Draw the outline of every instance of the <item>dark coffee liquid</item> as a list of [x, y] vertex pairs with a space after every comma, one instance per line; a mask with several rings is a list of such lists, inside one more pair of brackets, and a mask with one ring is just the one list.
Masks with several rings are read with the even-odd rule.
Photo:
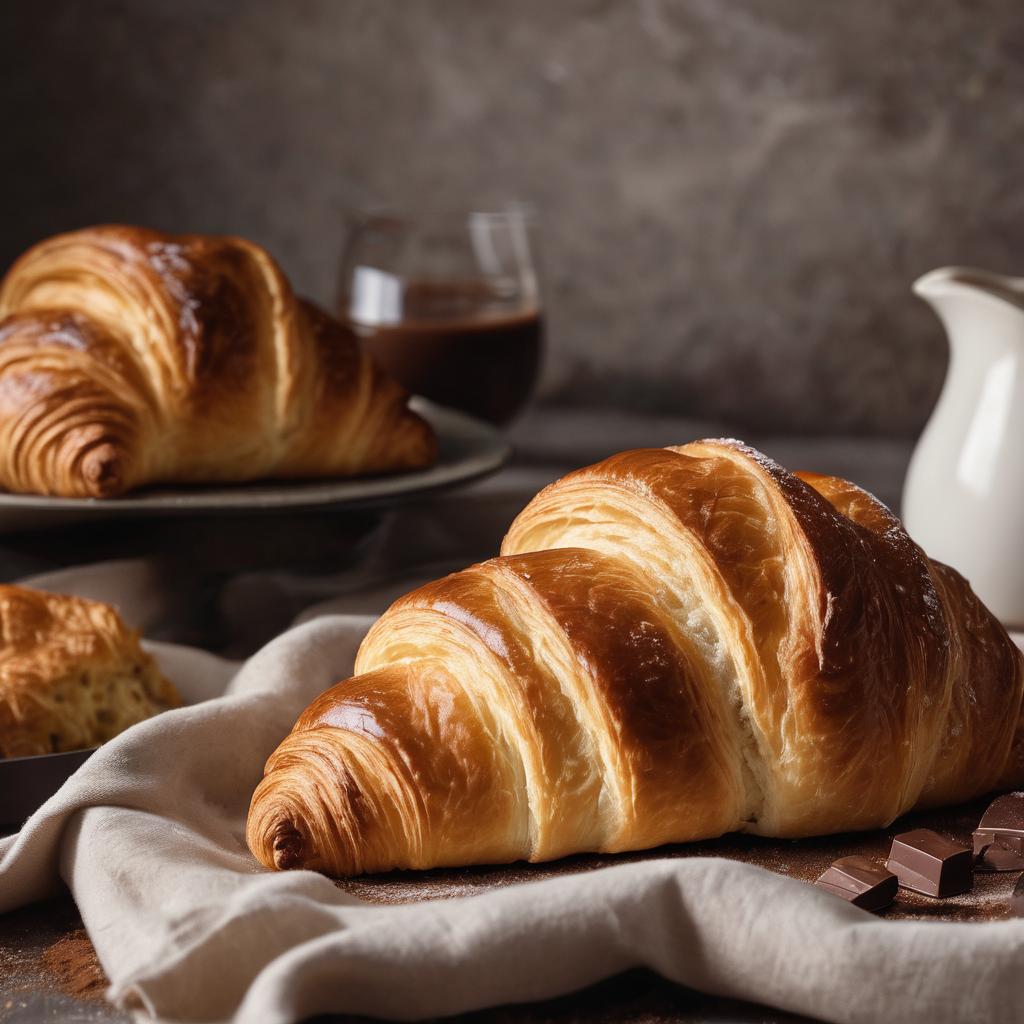
[[407, 319], [395, 324], [373, 325], [353, 324], [366, 350], [380, 366], [412, 392], [497, 424], [504, 424], [513, 418], [530, 397], [539, 370], [543, 332], [541, 315], [536, 309], [515, 314], [492, 312], [464, 312], [448, 317], [419, 317], [406, 305]]

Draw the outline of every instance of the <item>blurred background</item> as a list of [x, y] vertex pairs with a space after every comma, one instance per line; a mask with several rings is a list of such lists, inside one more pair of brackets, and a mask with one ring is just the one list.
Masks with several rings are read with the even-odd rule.
[[268, 246], [300, 289], [325, 304], [333, 302], [345, 211], [377, 201], [454, 204], [497, 196], [532, 200], [541, 213], [550, 343], [538, 400], [543, 403], [726, 422], [734, 431], [913, 438], [925, 421], [942, 382], [947, 348], [937, 320], [909, 291], [914, 277], [945, 262], [974, 263], [1007, 273], [1024, 269], [1019, 227], [1024, 217], [1024, 20], [1018, 0], [825, 4], [815, 0], [562, 0], [301, 0], [68, 1], [0, 6], [0, 93], [4, 98], [0, 271], [27, 245], [51, 233], [100, 221], [136, 222], [170, 230], [241, 233]]

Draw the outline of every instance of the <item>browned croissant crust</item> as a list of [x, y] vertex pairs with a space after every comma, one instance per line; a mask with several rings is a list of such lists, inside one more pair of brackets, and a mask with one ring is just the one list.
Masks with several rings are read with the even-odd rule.
[[423, 467], [435, 459], [435, 440], [429, 426], [406, 407], [406, 392], [374, 366], [345, 327], [294, 295], [279, 268], [262, 248], [241, 238], [164, 234], [136, 227], [103, 226], [56, 236], [33, 247], [16, 262], [0, 286], [0, 485], [8, 490], [74, 497], [111, 497], [154, 482], [240, 481], [259, 478], [343, 476]]
[[0, 758], [20, 757], [88, 748], [107, 741], [131, 725], [181, 703], [174, 686], [162, 676], [152, 657], [140, 647], [138, 633], [125, 625], [114, 609], [103, 603], [10, 585], [0, 585]]
[[712, 837], [733, 830], [793, 837], [883, 826], [914, 806], [953, 802], [1024, 782], [1024, 730], [1020, 725], [1024, 658], [956, 572], [929, 560], [884, 505], [846, 480], [788, 471], [737, 441], [702, 441], [677, 448], [630, 451], [570, 474], [542, 491], [511, 525], [499, 557], [428, 585], [397, 601], [369, 632], [358, 654], [355, 677], [330, 689], [310, 705], [269, 761], [250, 808], [247, 842], [268, 868], [307, 867], [333, 874], [557, 857], [574, 852], [631, 850]]

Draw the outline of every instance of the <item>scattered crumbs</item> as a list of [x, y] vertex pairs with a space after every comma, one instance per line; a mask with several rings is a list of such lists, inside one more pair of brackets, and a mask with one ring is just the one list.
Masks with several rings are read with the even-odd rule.
[[[907, 815], [885, 830], [799, 840], [771, 839], [735, 833], [715, 840], [664, 847], [653, 851], [616, 855], [582, 855], [542, 864], [517, 863], [510, 865], [400, 872], [336, 880], [337, 887], [369, 903], [392, 904], [463, 897], [521, 883], [654, 858], [719, 856], [747, 863], [812, 884], [834, 860], [856, 853], [885, 863], [893, 835], [916, 828], [928, 828], [970, 847], [971, 835], [988, 803], [986, 799], [968, 805]], [[889, 920], [982, 921], [1000, 920], [1008, 916], [1008, 902], [1019, 874], [1013, 872], [975, 874], [972, 892], [939, 900], [901, 889], [895, 903], [879, 915]]]

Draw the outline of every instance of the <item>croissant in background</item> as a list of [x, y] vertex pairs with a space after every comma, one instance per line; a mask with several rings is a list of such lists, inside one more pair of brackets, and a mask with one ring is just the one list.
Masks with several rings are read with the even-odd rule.
[[497, 558], [421, 588], [396, 602], [369, 632], [358, 654], [355, 676], [317, 697], [269, 760], [250, 807], [247, 842], [268, 868], [313, 868], [333, 875], [526, 859], [537, 861], [585, 851], [624, 851], [713, 837], [735, 829], [784, 838], [881, 827], [912, 808], [963, 801], [991, 790], [1024, 785], [1021, 654], [957, 572], [929, 560], [882, 504], [844, 479], [789, 472], [738, 441], [700, 441], [680, 448], [629, 451], [569, 475], [542, 491], [515, 520]]
[[406, 392], [374, 366], [345, 327], [294, 294], [277, 265], [261, 247], [239, 238], [192, 235], [171, 236], [140, 228], [107, 226], [54, 236], [24, 253], [0, 285], [0, 486], [9, 490], [72, 497], [111, 497], [154, 482], [242, 481], [266, 477], [325, 477], [407, 470], [428, 465], [435, 457], [435, 440], [429, 426], [406, 407]]

